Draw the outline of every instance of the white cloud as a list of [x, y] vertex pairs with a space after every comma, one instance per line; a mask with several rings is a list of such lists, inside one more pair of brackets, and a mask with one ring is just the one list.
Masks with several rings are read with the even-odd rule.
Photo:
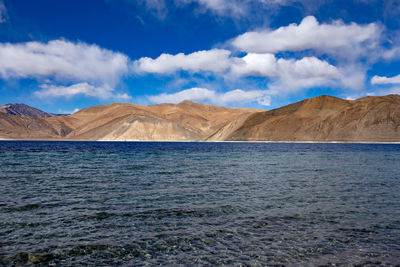
[[340, 69], [341, 75], [341, 79], [342, 84], [345, 88], [349, 88], [358, 90], [363, 89], [364, 86], [365, 88], [366, 76], [366, 70], [364, 66], [356, 65], [349, 65]]
[[338, 69], [334, 66], [325, 61], [319, 59], [315, 57], [305, 57], [299, 60], [289, 59], [290, 60], [284, 59], [280, 59], [277, 61], [280, 71], [284, 73], [288, 73], [288, 75], [292, 75], [296, 76], [300, 78], [313, 78], [330, 79], [334, 79], [339, 77]]
[[[75, 43], [64, 40], [54, 40], [47, 43], [36, 42], [16, 43], [18, 44], [6, 43], [0, 43], [0, 78], [6, 79], [15, 78], [33, 78], [44, 84], [41, 85], [41, 90], [35, 92], [35, 95], [42, 97], [46, 96], [51, 97], [70, 97], [74, 95], [83, 95], [105, 99], [128, 99], [129, 95], [115, 93], [113, 87], [121, 80], [123, 76], [129, 73], [129, 59], [126, 55], [101, 48], [96, 45], [91, 45], [81, 42]], [[60, 82], [64, 84], [73, 84], [68, 86], [54, 85]]]
[[281, 91], [290, 91], [294, 89], [319, 86], [338, 85], [357, 89], [363, 86], [365, 77], [363, 73], [353, 68], [349, 72], [349, 68], [343, 69], [337, 68], [326, 61], [313, 57], [306, 57], [299, 59], [290, 59], [276, 58], [275, 54], [267, 53], [260, 54], [256, 53], [249, 53], [242, 57], [234, 57], [230, 56], [230, 50], [214, 49], [213, 50], [201, 51], [186, 55], [182, 54], [175, 55], [163, 54], [156, 59], [146, 58], [141, 58], [134, 63], [136, 72], [145, 72], [163, 74], [170, 74], [182, 70], [194, 73], [197, 72], [213, 72], [219, 75], [236, 79], [240, 77], [268, 77], [273, 83], [272, 87], [276, 90], [279, 86]]
[[266, 77], [270, 78], [272, 82], [270, 88], [277, 92], [290, 91], [302, 88], [309, 88], [317, 86], [326, 86], [330, 85], [337, 86], [345, 86], [349, 88], [358, 89], [364, 84], [364, 74], [356, 71], [348, 72], [348, 69], [341, 69], [315, 57], [305, 57], [301, 59], [277, 59], [274, 55], [269, 53], [261, 54], [250, 53], [241, 58], [235, 58], [232, 68], [232, 73], [236, 75]]
[[222, 105], [230, 103], [238, 103], [242, 104], [257, 101], [259, 104], [269, 106], [270, 104], [270, 98], [268, 95], [268, 91], [264, 90], [242, 91], [244, 90], [238, 89], [234, 90], [223, 93], [219, 93], [213, 90], [205, 88], [192, 88], [190, 89], [183, 90], [176, 93], [170, 94], [165, 93], [147, 97], [151, 102], [158, 103], [178, 103], [187, 100], [202, 102], [206, 102], [219, 105]]
[[135, 69], [139, 72], [141, 71], [145, 72], [162, 74], [165, 73], [170, 73], [181, 70], [193, 72], [205, 71], [222, 72], [228, 68], [230, 64], [229, 57], [231, 53], [230, 51], [221, 49], [214, 49], [210, 50], [207, 50], [195, 52], [187, 55], [180, 53], [175, 55], [167, 54], [163, 54], [155, 59], [144, 57], [134, 62]]
[[269, 53], [261, 54], [250, 53], [241, 58], [235, 58], [235, 63], [232, 67], [232, 73], [248, 76], [262, 76], [260, 77], [288, 76], [302, 78], [314, 78], [318, 77], [326, 79], [333, 79], [339, 77], [339, 72], [337, 68], [327, 62], [314, 57], [305, 57], [299, 60], [291, 59], [277, 59], [274, 55]]
[[128, 72], [128, 57], [123, 54], [100, 48], [96, 45], [89, 45], [81, 42], [75, 43], [63, 40], [54, 40], [47, 43], [35, 42], [30, 42], [13, 44], [9, 43], [0, 43], [0, 77], [5, 79], [12, 78], [51, 78], [55, 80], [71, 82], [89, 82], [115, 84], [120, 80], [122, 76]]
[[393, 77], [379, 76], [375, 75], [371, 80], [371, 84], [400, 84], [400, 75], [395, 76]]
[[102, 86], [97, 87], [89, 84], [85, 82], [82, 83], [79, 83], [68, 86], [60, 86], [44, 84], [41, 85], [41, 90], [34, 92], [39, 97], [71, 97], [77, 95], [83, 95], [102, 99], [111, 100], [126, 100], [132, 98], [126, 94], [113, 93], [115, 89], [106, 84]]
[[272, 54], [268, 53], [262, 54], [258, 54], [250, 53], [245, 56], [241, 58], [235, 58], [234, 63], [232, 66], [232, 73], [237, 75], [248, 76], [258, 76], [263, 77], [279, 76], [278, 66], [276, 57]]
[[274, 30], [270, 29], [248, 32], [240, 35], [232, 41], [233, 46], [250, 53], [273, 53], [281, 51], [301, 51], [311, 49], [323, 52], [330, 52], [335, 53], [337, 49], [352, 49], [350, 52], [354, 53], [362, 47], [372, 46], [376, 46], [376, 40], [380, 37], [381, 31], [377, 24], [373, 23], [365, 25], [359, 25], [354, 23], [346, 24], [340, 21], [336, 21], [331, 24], [321, 24], [312, 16], [308, 16], [303, 19], [300, 24], [291, 24]]
[[318, 86], [336, 86], [342, 83], [342, 77], [340, 71], [334, 66], [325, 61], [320, 60], [314, 57], [306, 57], [299, 60], [289, 59], [290, 60], [282, 59], [278, 59], [277, 63], [280, 75], [275, 84], [271, 85], [270, 88], [280, 92], [289, 91], [305, 88], [310, 88]]

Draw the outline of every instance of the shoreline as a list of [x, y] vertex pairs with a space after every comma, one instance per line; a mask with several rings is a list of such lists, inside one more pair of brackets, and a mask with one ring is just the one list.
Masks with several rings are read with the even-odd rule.
[[212, 141], [190, 140], [76, 140], [54, 139], [10, 139], [0, 138], [0, 141], [18, 141], [22, 142], [26, 141], [31, 142], [118, 142], [122, 143], [129, 142], [136, 143], [134, 142], [141, 143], [151, 142], [158, 143], [282, 143], [305, 144], [400, 144], [400, 141]]

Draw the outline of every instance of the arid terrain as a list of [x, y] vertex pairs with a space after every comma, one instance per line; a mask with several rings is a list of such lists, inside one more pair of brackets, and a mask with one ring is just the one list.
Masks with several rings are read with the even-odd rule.
[[276, 109], [267, 111], [255, 109], [237, 108], [229, 108], [195, 103], [190, 101], [184, 101], [178, 104], [162, 104], [150, 106], [144, 106], [132, 104], [112, 104], [87, 108], [70, 115], [55, 115], [39, 111], [35, 111], [35, 116], [21, 112], [13, 115], [6, 111], [5, 106], [0, 107], [0, 139], [37, 140], [85, 140], [118, 141], [143, 140], [150, 141], [327, 141], [372, 142], [400, 142], [400, 95], [395, 95], [366, 97], [355, 100], [346, 100], [326, 95], [308, 99]]

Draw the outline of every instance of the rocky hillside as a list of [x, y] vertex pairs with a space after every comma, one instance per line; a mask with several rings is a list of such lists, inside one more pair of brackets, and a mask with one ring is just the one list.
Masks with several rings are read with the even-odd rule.
[[186, 101], [176, 104], [162, 104], [150, 106], [144, 106], [132, 104], [114, 104], [90, 107], [70, 115], [39, 118], [9, 114], [0, 112], [0, 138], [7, 139], [101, 140], [114, 141], [144, 140], [153, 141], [295, 141], [338, 141], [361, 142], [385, 142], [400, 141], [400, 95], [389, 95], [388, 96], [366, 97], [351, 101], [329, 96], [321, 96], [308, 99], [270, 111], [238, 108], [228, 108], [202, 104]]
[[115, 141], [138, 140], [204, 140], [229, 123], [241, 117], [246, 117], [261, 110], [251, 109], [229, 108], [200, 104], [188, 101], [177, 104], [162, 104], [150, 106], [144, 106], [132, 104], [114, 104], [90, 107], [70, 115], [45, 118], [32, 118], [24, 116], [14, 116], [3, 113], [0, 117], [0, 137], [10, 139], [53, 139], [76, 140], [100, 140]]
[[27, 116], [36, 118], [49, 117], [57, 116], [56, 114], [48, 113], [21, 103], [16, 103], [18, 104], [8, 104], [1, 106], [0, 107], [0, 113], [4, 113], [8, 114], [13, 115]]
[[[227, 135], [224, 139], [234, 141], [244, 140], [249, 141], [364, 141], [400, 141], [400, 95], [389, 95], [387, 96], [372, 96], [350, 101], [328, 96], [321, 96], [305, 100], [280, 108], [274, 110], [256, 113], [251, 115]], [[223, 127], [220, 131], [224, 131]]]

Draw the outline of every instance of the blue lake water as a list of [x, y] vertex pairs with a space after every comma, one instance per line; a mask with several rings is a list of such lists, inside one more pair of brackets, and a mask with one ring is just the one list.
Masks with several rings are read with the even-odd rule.
[[400, 265], [400, 145], [384, 144], [306, 144], [284, 143], [168, 143], [146, 142], [28, 142], [0, 141], [0, 265], [154, 265], [326, 265]]

